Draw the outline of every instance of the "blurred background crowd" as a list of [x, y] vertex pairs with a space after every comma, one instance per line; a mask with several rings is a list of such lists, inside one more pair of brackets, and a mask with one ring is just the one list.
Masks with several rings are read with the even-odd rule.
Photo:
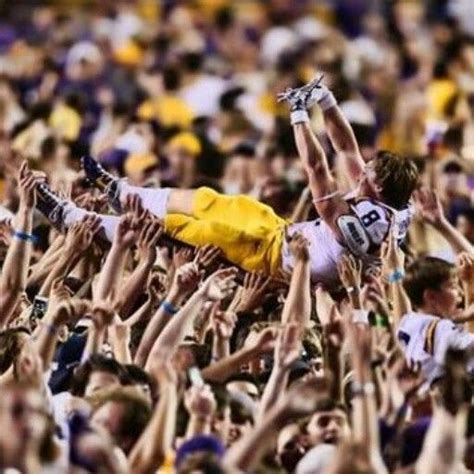
[[[466, 472], [461, 458], [474, 470], [472, 402], [468, 434], [459, 433], [443, 416], [458, 416], [463, 401], [459, 354], [452, 356], [448, 380], [437, 395], [447, 412], [437, 415], [435, 428], [428, 432], [433, 413], [426, 399], [418, 400], [414, 425], [400, 422], [421, 380], [414, 367], [404, 368], [387, 328], [371, 335], [378, 342], [372, 346], [353, 327], [338, 331], [330, 294], [319, 295], [318, 319], [304, 339], [305, 360], [294, 358], [295, 327], [275, 327], [282, 309], [284, 291], [258, 276], [246, 277], [237, 296], [230, 295], [230, 275], [212, 275], [197, 289], [198, 269], [210, 270], [215, 257], [212, 250], [180, 250], [157, 258], [153, 222], [129, 241], [121, 235], [113, 245], [124, 251], [138, 241], [138, 251], [110, 284], [112, 253], [91, 244], [98, 223], [88, 221], [61, 237], [36, 211], [32, 218], [36, 239], [30, 262], [13, 253], [12, 224], [15, 214], [34, 207], [33, 177], [17, 174], [24, 159], [32, 169], [46, 173], [52, 190], [88, 209], [103, 213], [107, 203], [89, 187], [80, 168], [80, 156], [91, 153], [111, 172], [139, 186], [193, 188], [204, 185], [230, 195], [245, 194], [270, 205], [282, 217], [302, 219], [316, 215], [305, 189], [308, 181], [295, 147], [287, 106], [276, 101], [277, 92], [305, 84], [321, 72], [353, 129], [365, 160], [381, 148], [414, 158], [423, 184], [438, 192], [446, 218], [470, 243], [474, 243], [474, 0], [131, 0], [22, 0], [0, 3], [0, 259], [3, 275], [1, 290], [9, 291], [6, 262], [18, 262], [18, 306], [0, 316], [0, 373], [6, 388], [0, 388], [0, 469], [12, 466], [22, 472], [158, 472], [292, 472], [309, 449], [321, 448], [295, 472], [387, 472], [415, 472], [415, 461], [423, 459], [416, 472]], [[386, 367], [376, 405], [338, 404], [331, 381], [319, 377], [316, 388], [303, 380], [308, 373], [321, 375], [344, 343], [355, 343], [343, 374], [363, 373], [367, 359]], [[455, 264], [457, 252], [434, 226], [418, 213], [409, 231], [407, 250], [411, 257], [430, 256]], [[170, 300], [170, 292], [181, 303], [194, 294], [206, 301], [199, 324], [188, 340], [166, 331], [161, 302]], [[347, 187], [324, 129], [321, 111], [313, 109], [310, 122], [324, 146], [341, 188]], [[147, 356], [161, 335], [164, 348], [173, 341], [181, 349], [172, 368], [156, 356], [155, 363]], [[381, 277], [367, 291], [367, 299], [391, 320]], [[35, 293], [51, 299], [45, 324], [28, 320]], [[462, 260], [465, 301], [472, 290], [474, 267], [472, 256]], [[373, 432], [378, 407], [384, 464], [366, 452], [380, 441]], [[184, 395], [183, 373], [193, 365], [201, 367], [206, 385], [196, 377]], [[347, 288], [365, 285], [348, 262], [341, 278]], [[102, 293], [102, 301], [89, 297], [94, 277]], [[340, 466], [326, 471], [340, 442]], [[419, 457], [428, 434], [434, 450]], [[230, 309], [217, 308], [215, 303], [231, 297]], [[304, 252], [295, 243], [294, 256], [305, 260]], [[437, 452], [442, 458], [440, 470], [432, 462]], [[287, 281], [295, 292], [301, 280]], [[350, 426], [353, 409], [361, 416]], [[445, 433], [447, 438], [437, 439], [433, 432]], [[271, 444], [271, 434], [279, 434], [277, 443]], [[459, 441], [447, 447], [442, 439]], [[57, 448], [67, 441], [68, 449]]]

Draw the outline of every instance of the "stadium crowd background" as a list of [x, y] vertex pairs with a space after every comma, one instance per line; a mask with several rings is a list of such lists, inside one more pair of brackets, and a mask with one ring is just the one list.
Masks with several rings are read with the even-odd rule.
[[[312, 328], [306, 328], [301, 356], [294, 327], [279, 324], [286, 289], [257, 276], [247, 276], [240, 291], [218, 285], [212, 275], [194, 292], [206, 295], [194, 332], [177, 344], [172, 366], [151, 349], [165, 325], [159, 306], [174, 290], [183, 301], [196, 289], [196, 276], [187, 266], [192, 262], [209, 271], [215, 255], [214, 249], [157, 251], [151, 233], [136, 234], [134, 241], [117, 243], [123, 251], [138, 242], [137, 252], [107, 285], [107, 251], [93, 240], [94, 223], [88, 222], [61, 237], [37, 211], [32, 215], [35, 239], [30, 262], [14, 251], [16, 216], [34, 208], [33, 176], [18, 174], [25, 159], [33, 170], [45, 172], [52, 190], [90, 210], [111, 213], [103, 197], [88, 186], [80, 168], [80, 156], [91, 153], [108, 169], [138, 186], [192, 188], [204, 185], [231, 195], [246, 194], [270, 205], [280, 216], [300, 220], [315, 217], [304, 169], [296, 151], [287, 106], [276, 101], [277, 92], [306, 83], [321, 73], [353, 128], [364, 158], [368, 160], [381, 148], [414, 158], [420, 171], [421, 183], [438, 193], [446, 219], [473, 245], [474, 238], [474, 3], [470, 0], [331, 0], [61, 1], [44, 3], [32, 1], [4, 2], [0, 7], [0, 253], [3, 297], [13, 291], [19, 303], [6, 317], [1, 314], [0, 467], [29, 472], [290, 472], [299, 472], [463, 472], [474, 467], [473, 400], [464, 394], [463, 354], [451, 354], [441, 386], [419, 392], [420, 373], [404, 366], [387, 325], [372, 330], [372, 349], [367, 334], [343, 324], [345, 305], [334, 304], [324, 288], [313, 289]], [[407, 264], [429, 255], [459, 266], [466, 303], [473, 297], [474, 259], [469, 251], [459, 256], [430, 212], [417, 212], [405, 248]], [[383, 274], [362, 283], [355, 264], [345, 261], [340, 272], [343, 286], [365, 291], [366, 306], [394, 321]], [[348, 186], [326, 134], [318, 107], [311, 112], [312, 126], [325, 147], [342, 189]], [[348, 388], [372, 360], [377, 396], [360, 383], [351, 402]], [[345, 363], [341, 405], [329, 371], [342, 351]], [[37, 292], [51, 299], [43, 321], [29, 316]], [[186, 378], [188, 367], [198, 365], [208, 385]], [[383, 269], [398, 269], [400, 255], [386, 255]], [[91, 285], [103, 291], [102, 301], [91, 302]], [[293, 254], [304, 260], [304, 251], [294, 243]], [[146, 332], [157, 313], [160, 319], [151, 334]], [[302, 282], [287, 279], [290, 289]], [[214, 302], [231, 299], [219, 308]], [[152, 222], [146, 229], [159, 233]]]

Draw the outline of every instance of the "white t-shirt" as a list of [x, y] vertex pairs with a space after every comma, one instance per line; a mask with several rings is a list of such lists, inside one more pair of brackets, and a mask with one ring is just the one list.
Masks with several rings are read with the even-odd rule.
[[[330, 285], [338, 281], [337, 263], [341, 255], [349, 251], [362, 259], [364, 263], [368, 265], [378, 263], [378, 258], [374, 255], [380, 246], [387, 237], [392, 220], [395, 221], [397, 239], [402, 242], [405, 237], [413, 214], [411, 207], [398, 211], [387, 206], [382, 203], [366, 198], [346, 198], [353, 214], [342, 217], [341, 230], [346, 237], [345, 242], [339, 242], [327, 223], [321, 219], [292, 224], [289, 227], [289, 234], [300, 232], [310, 243], [311, 275], [313, 281], [319, 282]], [[293, 268], [293, 259], [289, 251], [288, 245], [285, 240], [282, 249], [282, 264], [284, 270], [289, 271]]]
[[462, 326], [457, 325], [450, 320], [428, 314], [415, 312], [410, 312], [403, 316], [397, 329], [397, 338], [404, 352], [407, 361], [421, 364], [421, 369], [426, 378], [430, 382], [442, 375], [446, 353], [449, 348], [453, 348], [463, 350], [469, 348], [474, 348], [474, 335], [465, 330]]

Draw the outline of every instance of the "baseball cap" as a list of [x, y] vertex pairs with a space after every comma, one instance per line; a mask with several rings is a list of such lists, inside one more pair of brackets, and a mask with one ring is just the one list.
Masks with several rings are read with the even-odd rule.
[[149, 153], [136, 153], [131, 155], [126, 159], [124, 167], [125, 174], [130, 175], [143, 173], [148, 169], [157, 166], [159, 163], [159, 161], [155, 154]]
[[168, 143], [168, 149], [181, 149], [191, 155], [195, 157], [200, 154], [202, 149], [201, 144], [198, 138], [193, 133], [189, 132], [180, 132], [171, 138], [171, 139]]

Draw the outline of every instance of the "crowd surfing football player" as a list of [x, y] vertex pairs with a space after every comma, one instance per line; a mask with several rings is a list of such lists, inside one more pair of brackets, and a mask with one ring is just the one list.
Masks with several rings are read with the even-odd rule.
[[[165, 231], [177, 239], [193, 246], [211, 244], [220, 248], [227, 259], [245, 270], [274, 275], [281, 269], [289, 271], [294, 267], [294, 261], [288, 249], [288, 242], [293, 234], [299, 233], [308, 241], [312, 280], [330, 284], [337, 280], [337, 263], [341, 256], [348, 251], [366, 263], [377, 260], [381, 244], [386, 240], [392, 226], [397, 240], [401, 241], [405, 236], [412, 214], [409, 202], [417, 183], [418, 174], [416, 166], [411, 160], [386, 151], [379, 151], [367, 164], [363, 161], [351, 127], [343, 115], [331, 91], [318, 79], [298, 89], [290, 89], [279, 95], [279, 100], [286, 100], [291, 108], [291, 121], [298, 151], [306, 170], [314, 204], [320, 218], [300, 223], [291, 223], [277, 215], [270, 207], [246, 196], [225, 196], [205, 187], [194, 190], [168, 188], [152, 189], [133, 186], [111, 175], [90, 156], [83, 157], [82, 162], [87, 178], [97, 187], [108, 195], [112, 206], [120, 213], [122, 201], [131, 195], [139, 195], [144, 208], [164, 221]], [[343, 194], [338, 188], [321, 145], [310, 127], [307, 109], [316, 103], [322, 111], [330, 140], [347, 171], [354, 189], [348, 194]], [[84, 218], [86, 211], [55, 196], [44, 184], [39, 189], [39, 209], [58, 226], [65, 228]], [[102, 225], [105, 236], [111, 241], [118, 222], [118, 216], [102, 216]]]

